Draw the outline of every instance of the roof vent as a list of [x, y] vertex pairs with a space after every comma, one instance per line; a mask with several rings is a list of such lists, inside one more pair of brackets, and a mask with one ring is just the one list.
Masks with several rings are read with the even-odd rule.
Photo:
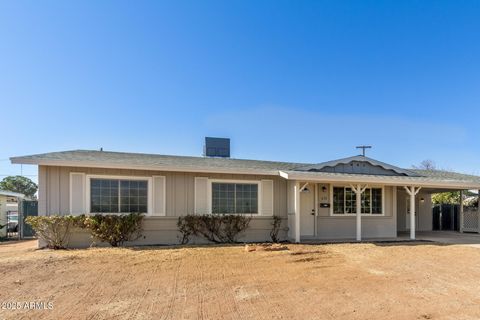
[[204, 156], [209, 157], [216, 157], [229, 158], [230, 156], [230, 139], [228, 138], [223, 138], [205, 137]]

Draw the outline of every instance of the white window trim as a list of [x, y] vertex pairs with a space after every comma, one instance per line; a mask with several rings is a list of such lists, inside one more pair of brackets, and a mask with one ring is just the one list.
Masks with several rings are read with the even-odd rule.
[[[147, 189], [148, 187], [147, 195], [148, 199], [147, 200], [148, 204], [147, 205], [148, 211], [145, 216], [152, 216], [153, 201], [152, 177], [140, 176], [129, 176], [107, 175], [86, 175], [86, 186], [85, 190], [86, 206], [85, 206], [87, 214], [91, 214], [90, 201], [91, 196], [90, 192], [91, 186], [91, 179], [103, 179], [126, 180], [140, 180], [147, 181]], [[104, 214], [115, 214], [119, 215], [122, 213], [115, 212], [110, 213], [101, 213]]]
[[222, 214], [231, 214], [249, 216], [261, 216], [262, 208], [261, 209], [262, 199], [261, 180], [242, 180], [220, 179], [208, 179], [208, 188], [207, 193], [208, 199], [208, 213], [212, 215], [212, 183], [227, 183], [250, 184], [257, 184], [257, 193], [258, 191], [257, 198], [258, 204], [257, 206], [258, 212], [254, 213], [219, 213]]
[[[334, 213], [333, 193], [333, 189], [334, 187], [345, 188], [345, 187], [350, 188], [350, 185], [344, 184], [330, 184], [330, 196], [329, 194], [330, 202], [330, 216], [341, 217], [349, 217], [356, 216], [356, 213], [345, 213], [341, 214], [337, 213]], [[368, 185], [367, 189], [377, 188], [382, 189], [382, 214], [364, 213], [360, 214], [363, 216], [372, 217], [380, 217], [385, 216], [385, 186], [383, 185]]]

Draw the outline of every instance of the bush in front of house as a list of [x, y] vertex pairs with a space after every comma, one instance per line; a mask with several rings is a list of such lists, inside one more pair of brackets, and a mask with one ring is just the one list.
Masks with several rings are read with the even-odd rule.
[[137, 213], [129, 213], [131, 214], [115, 215], [105, 215], [99, 214], [88, 216], [84, 216], [82, 227], [89, 230], [93, 238], [94, 238], [100, 241], [107, 242], [114, 247], [122, 246], [125, 242], [137, 240], [141, 236], [142, 228], [143, 214]]
[[141, 235], [143, 215], [138, 213], [130, 213], [132, 214], [114, 215], [106, 215], [98, 214], [94, 215], [66, 216], [55, 215], [47, 216], [31, 216], [26, 218], [26, 222], [31, 225], [38, 237], [45, 242], [48, 248], [55, 249], [63, 249], [67, 248], [72, 228], [77, 227], [88, 230], [93, 238], [104, 242], [108, 242], [112, 247], [122, 246], [124, 242], [137, 240]]
[[71, 228], [82, 224], [82, 217], [72, 216], [66, 216], [52, 215], [50, 216], [30, 216], [25, 219], [26, 223], [30, 224], [38, 237], [45, 242], [48, 248], [55, 249], [63, 249], [67, 248], [70, 235]]
[[252, 217], [241, 215], [215, 215], [209, 214], [207, 215], [189, 215], [178, 217], [177, 226], [182, 236], [181, 243], [186, 245], [190, 240], [191, 236], [200, 236], [211, 242], [218, 243], [232, 243], [236, 242], [239, 235], [247, 229]]
[[271, 232], [270, 230], [270, 235], [272, 242], [277, 243], [279, 242], [279, 238], [278, 236], [280, 229], [282, 221], [282, 219], [278, 216], [273, 216], [272, 227]]

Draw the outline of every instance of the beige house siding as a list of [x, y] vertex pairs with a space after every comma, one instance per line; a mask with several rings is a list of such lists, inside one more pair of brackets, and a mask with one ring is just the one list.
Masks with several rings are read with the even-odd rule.
[[[216, 174], [115, 169], [73, 167], [39, 166], [39, 215], [70, 214], [70, 173], [83, 173], [87, 175], [124, 176], [146, 177], [151, 178], [156, 176], [165, 177], [165, 216], [146, 216], [143, 237], [134, 244], [172, 244], [180, 242], [176, 224], [179, 216], [195, 213], [195, 178], [256, 181], [269, 180], [273, 181], [273, 214], [284, 219], [280, 235], [282, 239], [293, 239], [295, 223], [293, 196], [295, 181], [288, 181], [280, 177], [273, 176], [238, 174]], [[401, 187], [384, 186], [384, 216], [362, 216], [362, 238], [392, 238], [397, 236], [397, 230], [405, 230], [406, 193]], [[318, 207], [317, 212], [314, 239], [352, 239], [356, 237], [355, 216], [332, 216], [329, 208]], [[259, 215], [254, 217], [247, 232], [238, 240], [242, 241], [270, 241], [269, 235], [273, 218]], [[430, 195], [420, 192], [417, 198], [417, 208], [420, 214], [416, 230], [432, 230], [432, 219]], [[330, 203], [331, 183], [318, 183], [318, 203]], [[85, 232], [79, 231], [72, 236], [71, 244], [74, 248], [89, 245], [90, 241], [89, 236]], [[194, 239], [198, 243], [202, 239]], [[425, 201], [421, 202], [422, 197]]]
[[[396, 215], [396, 210], [394, 202], [394, 197], [393, 193], [395, 189], [394, 187], [384, 186], [384, 216], [374, 216], [362, 215], [362, 238], [391, 238], [397, 236]], [[331, 216], [331, 208], [318, 208], [317, 227], [317, 238], [322, 239], [348, 239], [355, 238], [356, 234], [356, 216]], [[320, 184], [318, 190], [319, 194], [318, 197], [320, 203], [325, 202], [330, 203], [331, 184]], [[321, 188], [325, 187], [325, 193]]]
[[[422, 193], [421, 190], [416, 197], [415, 202], [416, 211], [418, 216], [416, 222], [416, 231], [428, 231], [432, 230], [432, 220], [433, 222], [431, 196], [430, 194]], [[398, 212], [397, 219], [398, 231], [406, 231], [406, 218], [407, 202], [409, 201], [409, 197], [403, 188], [399, 188], [398, 197]], [[420, 201], [423, 197], [424, 202]]]
[[[132, 176], [145, 177], [166, 176], [166, 217], [145, 217], [143, 237], [134, 244], [171, 244], [179, 242], [179, 236], [176, 225], [179, 215], [194, 214], [195, 177], [206, 177], [210, 179], [249, 180], [273, 180], [273, 214], [285, 219], [284, 225], [280, 234], [281, 238], [286, 238], [286, 189], [287, 181], [279, 177], [252, 175], [191, 173], [133, 170], [71, 167], [39, 166], [39, 215], [70, 214], [70, 172], [96, 175], [119, 176]], [[254, 216], [247, 232], [238, 241], [270, 241], [269, 233], [271, 229], [272, 217]], [[90, 239], [87, 233], [78, 230], [71, 238], [70, 243], [72, 247], [80, 247], [89, 245]], [[195, 242], [202, 242], [199, 238]]]
[[286, 217], [286, 180], [279, 177], [252, 175], [191, 173], [133, 170], [117, 169], [88, 168], [39, 166], [39, 183], [40, 187], [39, 196], [39, 213], [42, 215], [60, 214], [64, 215], [70, 213], [70, 172], [98, 175], [151, 177], [156, 176], [166, 176], [166, 216], [175, 217], [188, 214], [194, 214], [194, 181], [195, 177], [206, 177], [210, 179], [251, 180], [273, 180], [274, 194], [274, 214], [279, 216]]

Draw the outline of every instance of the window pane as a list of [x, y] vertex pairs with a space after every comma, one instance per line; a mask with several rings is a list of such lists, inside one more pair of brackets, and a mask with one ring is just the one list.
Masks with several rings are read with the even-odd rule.
[[236, 184], [236, 195], [235, 193], [236, 202], [235, 204], [236, 208], [235, 213], [243, 214], [252, 213], [258, 213], [258, 188], [256, 184]]
[[235, 194], [234, 191], [234, 184], [218, 183], [212, 183], [212, 213], [216, 214], [225, 213], [234, 213], [235, 210], [234, 205]]
[[245, 213], [258, 213], [258, 188], [257, 184], [245, 184], [223, 183], [212, 183], [212, 213], [216, 214], [231, 213], [236, 213], [240, 214]]
[[382, 214], [382, 189], [380, 188], [372, 188], [372, 214]]
[[120, 180], [120, 206], [119, 211], [122, 213], [147, 213], [148, 209], [148, 182], [144, 180]]
[[104, 179], [90, 179], [90, 211], [93, 213], [114, 213], [118, 212], [118, 180]]
[[371, 189], [368, 189], [368, 188], [362, 193], [361, 212], [364, 213], [371, 213], [371, 202], [370, 204], [371, 198]]
[[343, 214], [345, 213], [345, 209], [344, 188], [334, 187], [333, 190], [333, 212], [336, 214]]
[[345, 188], [345, 213], [356, 213], [356, 195], [351, 188]]
[[91, 213], [130, 213], [134, 212], [143, 213], [147, 213], [148, 207], [148, 182], [143, 180], [136, 181], [128, 180], [100, 179], [91, 179]]

